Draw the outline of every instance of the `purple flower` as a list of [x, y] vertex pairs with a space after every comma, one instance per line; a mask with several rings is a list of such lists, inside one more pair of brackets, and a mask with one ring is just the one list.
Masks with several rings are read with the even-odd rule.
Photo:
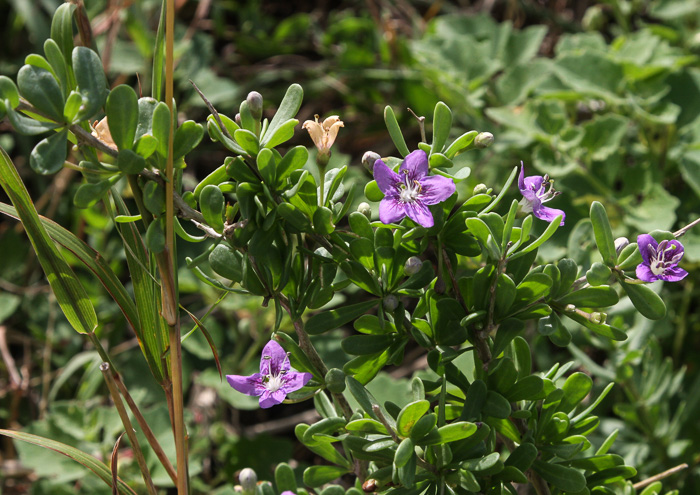
[[527, 213], [532, 212], [536, 218], [550, 222], [554, 220], [559, 215], [563, 216], [560, 225], [564, 225], [565, 214], [562, 210], [550, 208], [542, 204], [549, 201], [561, 193], [553, 189], [553, 182], [549, 179], [548, 175], [524, 177], [524, 166], [521, 161], [521, 170], [518, 183], [520, 191], [523, 197], [520, 203], [523, 212]]
[[428, 177], [429, 168], [427, 154], [421, 150], [416, 150], [409, 154], [400, 166], [398, 174], [393, 171], [380, 159], [376, 160], [374, 164], [374, 176], [379, 188], [385, 195], [379, 206], [379, 216], [381, 221], [386, 224], [397, 222], [407, 216], [415, 222], [426, 228], [434, 226], [434, 220], [428, 206], [440, 203], [450, 197], [455, 191], [455, 185], [452, 179], [437, 175]]
[[283, 348], [276, 341], [269, 341], [263, 350], [260, 365], [260, 372], [249, 376], [231, 375], [225, 375], [229, 383], [235, 390], [247, 395], [260, 397], [259, 401], [261, 408], [268, 408], [274, 405], [282, 403], [288, 393], [298, 390], [304, 386], [313, 376], [309, 373], [290, 371], [289, 359]]
[[677, 240], [664, 240], [659, 243], [649, 234], [638, 235], [637, 243], [643, 262], [636, 267], [636, 274], [639, 279], [646, 282], [653, 282], [657, 280], [672, 282], [680, 281], [689, 274], [685, 271], [677, 266], [684, 254], [684, 246]]

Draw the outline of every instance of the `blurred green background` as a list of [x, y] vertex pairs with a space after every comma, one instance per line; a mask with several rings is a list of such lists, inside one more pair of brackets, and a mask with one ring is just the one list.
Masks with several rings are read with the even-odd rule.
[[[458, 166], [471, 166], [472, 174], [457, 187], [466, 196], [480, 182], [499, 190], [512, 168], [523, 161], [529, 173], [549, 174], [561, 192], [556, 206], [567, 211], [567, 224], [540, 255], [546, 261], [570, 256], [586, 270], [596, 259], [587, 208], [594, 199], [605, 204], [616, 235], [631, 238], [655, 229], [675, 231], [700, 215], [700, 2], [692, 0], [611, 0], [604, 2], [561, 0], [517, 0], [445, 1], [369, 0], [365, 2], [177, 0], [176, 89], [179, 117], [203, 122], [209, 113], [189, 82], [194, 81], [220, 112], [231, 116], [251, 89], [263, 94], [267, 116], [273, 112], [291, 82], [302, 84], [305, 94], [299, 121], [338, 114], [345, 123], [334, 146], [332, 165], [351, 164], [350, 180], [366, 183], [371, 174], [360, 165], [363, 152], [373, 150], [384, 156], [397, 154], [383, 124], [384, 106], [393, 106], [411, 149], [420, 141], [419, 125], [409, 109], [430, 121], [434, 104], [442, 99], [455, 113], [455, 135], [469, 129], [493, 132], [496, 143], [485, 152], [461, 155]], [[686, 279], [679, 284], [655, 285], [670, 308], [666, 319], [650, 323], [624, 303], [608, 319], [628, 329], [628, 341], [612, 343], [575, 331], [569, 348], [557, 348], [531, 328], [537, 370], [573, 359], [576, 367], [594, 376], [597, 393], [612, 380], [618, 384], [597, 411], [602, 420], [601, 438], [620, 430], [613, 450], [639, 469], [640, 480], [685, 462], [690, 467], [665, 481], [665, 488], [700, 494], [700, 433], [696, 419], [700, 413], [700, 313], [698, 309], [700, 230], [684, 235]], [[0, 425], [50, 436], [107, 458], [122, 427], [105, 394], [97, 354], [65, 323], [24, 234], [14, 220], [0, 219]], [[292, 426], [314, 418], [310, 403], [259, 411], [256, 399], [239, 395], [220, 382], [206, 340], [196, 331], [184, 344], [194, 489], [200, 492], [228, 494], [238, 469], [253, 466], [262, 479], [270, 479], [273, 464], [285, 461], [300, 469], [316, 460], [293, 440]], [[145, 95], [149, 93], [151, 58], [161, 1], [84, 0], [111, 85], [128, 83]], [[41, 213], [76, 232], [111, 261], [117, 274], [128, 280], [120, 242], [100, 206], [78, 211], [71, 203], [81, 177], [67, 169], [51, 177], [36, 176], [26, 163], [36, 138], [16, 135], [5, 120], [0, 121], [0, 145], [10, 153]], [[110, 493], [75, 464], [52, 453], [2, 440], [0, 475], [4, 493]], [[160, 390], [142, 377], [149, 376], [134, 337], [117, 309], [85, 270], [75, 265], [98, 309], [102, 336], [118, 363], [133, 394], [145, 409], [164, 445], [173, 444]], [[257, 354], [268, 338], [275, 316], [261, 307], [259, 298], [227, 297], [206, 322], [220, 353], [225, 373], [250, 373], [257, 365]], [[0, 0], [0, 74], [14, 78], [28, 53], [41, 53], [58, 0]], [[191, 187], [223, 162], [227, 152], [207, 139], [187, 159], [185, 184]], [[180, 276], [182, 304], [201, 317], [221, 296], [182, 268]], [[409, 393], [401, 380], [412, 370], [390, 369], [369, 386], [397, 395], [386, 399], [405, 404]], [[315, 342], [331, 367], [345, 361], [336, 335], [326, 335]], [[137, 467], [122, 460], [125, 478], [138, 479]], [[290, 145], [311, 144], [306, 132], [298, 132]], [[192, 245], [181, 245], [180, 259], [197, 254]], [[165, 472], [154, 477], [167, 484]]]

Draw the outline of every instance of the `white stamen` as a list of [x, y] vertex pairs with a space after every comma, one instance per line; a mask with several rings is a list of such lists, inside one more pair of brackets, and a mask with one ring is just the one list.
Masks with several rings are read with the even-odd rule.
[[275, 392], [281, 388], [283, 384], [283, 379], [282, 381], [283, 375], [281, 374], [279, 375], [268, 375], [268, 381], [266, 384], [266, 388], [271, 392]]
[[416, 180], [411, 181], [408, 176], [408, 172], [404, 171], [405, 177], [404, 183], [400, 187], [401, 189], [399, 198], [401, 202], [406, 203], [411, 203], [415, 202], [422, 189], [421, 184]]
[[666, 270], [666, 264], [661, 260], [653, 260], [650, 264], [650, 268], [653, 274], [657, 276], [663, 274]]

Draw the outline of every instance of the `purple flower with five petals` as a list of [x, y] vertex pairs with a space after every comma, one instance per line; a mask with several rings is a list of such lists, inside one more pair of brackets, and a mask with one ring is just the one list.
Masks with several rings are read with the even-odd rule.
[[565, 213], [561, 210], [547, 207], [542, 204], [549, 201], [561, 193], [553, 189], [553, 181], [549, 179], [548, 175], [524, 177], [524, 166], [521, 161], [521, 169], [518, 183], [520, 191], [523, 197], [520, 203], [523, 212], [527, 213], [532, 212], [536, 218], [550, 222], [554, 220], [558, 215], [562, 216], [560, 225], [564, 225]]
[[261, 408], [268, 408], [274, 405], [282, 403], [288, 393], [298, 390], [304, 386], [312, 377], [312, 373], [299, 372], [290, 370], [290, 365], [288, 356], [282, 347], [275, 341], [269, 341], [263, 350], [260, 363], [260, 372], [249, 376], [231, 375], [226, 375], [227, 381], [237, 391], [250, 396], [260, 396], [259, 401]]
[[378, 186], [385, 196], [380, 202], [379, 211], [380, 220], [386, 224], [397, 222], [407, 216], [415, 222], [426, 228], [434, 226], [434, 220], [428, 206], [440, 203], [450, 197], [455, 191], [455, 185], [452, 179], [437, 175], [428, 177], [429, 168], [427, 154], [421, 150], [417, 150], [410, 153], [400, 166], [398, 174], [393, 171], [380, 159], [376, 160], [374, 164], [374, 177]]
[[680, 281], [688, 275], [688, 272], [677, 266], [684, 254], [684, 246], [677, 240], [664, 240], [659, 243], [649, 234], [643, 234], [638, 236], [637, 243], [643, 262], [636, 267], [636, 274], [639, 279], [646, 282], [653, 282], [657, 280], [672, 282]]

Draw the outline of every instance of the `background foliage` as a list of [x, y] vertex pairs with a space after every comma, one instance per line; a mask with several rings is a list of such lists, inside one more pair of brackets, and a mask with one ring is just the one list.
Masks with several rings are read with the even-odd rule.
[[[586, 268], [597, 260], [587, 208], [594, 199], [605, 203], [616, 238], [655, 229], [674, 230], [694, 220], [700, 210], [700, 135], [699, 4], [683, 0], [584, 2], [478, 2], [474, 5], [376, 2], [325, 7], [311, 3], [207, 1], [180, 3], [177, 20], [176, 97], [179, 115], [203, 123], [208, 112], [188, 82], [191, 78], [222, 113], [233, 115], [249, 90], [262, 91], [267, 102], [279, 102], [291, 81], [303, 84], [306, 99], [297, 117], [300, 121], [338, 113], [346, 123], [330, 163], [350, 165], [347, 177], [365, 181], [370, 177], [359, 161], [364, 151], [393, 154], [382, 120], [384, 104], [392, 105], [409, 140], [420, 141], [419, 127], [407, 108], [427, 117], [440, 99], [455, 111], [454, 135], [474, 128], [493, 132], [497, 142], [485, 153], [459, 155], [473, 173], [457, 189], [465, 196], [479, 182], [500, 185], [517, 162], [554, 177], [568, 221], [540, 256], [545, 262], [567, 256]], [[670, 311], [664, 319], [652, 323], [639, 316], [630, 305], [620, 305], [607, 319], [626, 329], [631, 338], [621, 343], [574, 331], [569, 348], [558, 348], [534, 328], [527, 329], [538, 370], [574, 359], [576, 368], [592, 376], [595, 397], [612, 381], [618, 383], [596, 412], [602, 419], [600, 441], [619, 428], [614, 450], [638, 468], [640, 480], [684, 462], [691, 467], [663, 483], [690, 495], [700, 491], [697, 414], [699, 316], [696, 266], [700, 258], [700, 233], [691, 231], [684, 239], [689, 277], [681, 283], [659, 287]], [[3, 425], [59, 439], [107, 459], [121, 425], [115, 411], [95, 393], [105, 385], [97, 368], [101, 360], [70, 328], [51, 297], [38, 264], [17, 222], [0, 219], [0, 318], [3, 349], [1, 415]], [[191, 464], [196, 489], [203, 491], [234, 481], [236, 471], [248, 465], [270, 479], [270, 465], [295, 459], [297, 472], [316, 461], [310, 452], [297, 444], [291, 427], [314, 419], [306, 404], [260, 411], [255, 398], [241, 396], [220, 383], [206, 340], [197, 332], [185, 341], [184, 363], [191, 430]], [[161, 2], [85, 2], [111, 83], [135, 84], [132, 73], [147, 74]], [[42, 213], [80, 235], [109, 259], [118, 259], [120, 241], [101, 207], [75, 210], [71, 202], [80, 181], [76, 173], [66, 169], [50, 181], [31, 173], [26, 159], [36, 141], [3, 131], [0, 144], [11, 152]], [[259, 298], [227, 297], [207, 324], [227, 373], [250, 374], [274, 323], [274, 312], [261, 309]], [[21, 464], [36, 474], [12, 473], [13, 463], [5, 462], [2, 473], [5, 490], [23, 493], [30, 482], [34, 493], [97, 493], [102, 489], [73, 462], [17, 442]], [[43, 0], [30, 10], [30, 1], [0, 1], [5, 20], [0, 74], [14, 77], [29, 51], [41, 51], [57, 1]], [[138, 377], [148, 373], [119, 311], [75, 260], [70, 260], [105, 324], [101, 331], [127, 381], [141, 384], [131, 393], [145, 405], [161, 391]], [[220, 295], [185, 270], [179, 273], [183, 304], [202, 316]], [[195, 184], [225, 160], [221, 147], [212, 143], [189, 155], [184, 181]], [[413, 374], [409, 366], [379, 376], [369, 387], [401, 406], [412, 400], [409, 386], [386, 386]], [[339, 332], [316, 337], [316, 344], [330, 366], [341, 366], [347, 358], [339, 344]], [[155, 399], [146, 415], [163, 445], [172, 442], [165, 408]], [[124, 260], [111, 266], [123, 278], [127, 274]], [[6, 441], [3, 458], [14, 458], [14, 446]], [[299, 132], [290, 144], [309, 144]], [[193, 254], [182, 244], [181, 259]]]

